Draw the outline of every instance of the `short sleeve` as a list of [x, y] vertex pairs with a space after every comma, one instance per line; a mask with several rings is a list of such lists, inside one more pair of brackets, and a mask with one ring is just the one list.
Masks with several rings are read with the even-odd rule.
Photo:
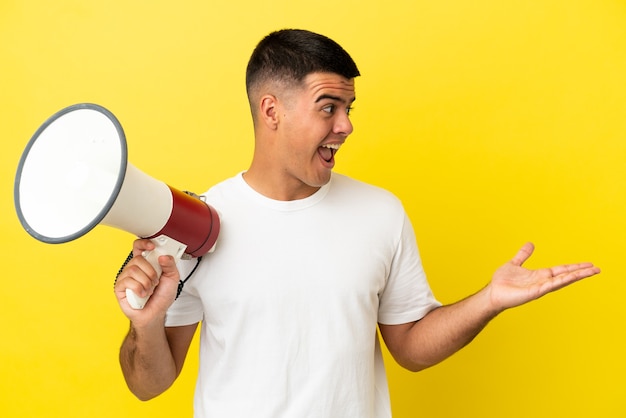
[[394, 325], [416, 321], [424, 317], [427, 313], [442, 305], [434, 297], [424, 271], [413, 228], [408, 217], [405, 212], [401, 235], [393, 259], [386, 285], [380, 297], [379, 314], [379, 322], [383, 324]]
[[[168, 327], [190, 325], [200, 322], [203, 318], [204, 313], [202, 302], [200, 298], [194, 291], [193, 287], [189, 286], [185, 286], [177, 299], [169, 308], [166, 317], [165, 326]], [[197, 263], [197, 259], [191, 260], [182, 260], [177, 263], [178, 268], [182, 279], [186, 278], [193, 270]]]

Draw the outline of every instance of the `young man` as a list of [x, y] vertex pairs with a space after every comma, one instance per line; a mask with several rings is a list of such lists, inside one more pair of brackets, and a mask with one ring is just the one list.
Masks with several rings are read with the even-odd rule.
[[[336, 153], [353, 130], [348, 114], [355, 99], [354, 79], [360, 74], [351, 57], [333, 40], [307, 31], [285, 30], [271, 33], [258, 44], [247, 67], [247, 87], [255, 130], [255, 152], [248, 170], [211, 188], [206, 194], [207, 201], [221, 212], [222, 227], [216, 251], [205, 257], [175, 302], [178, 280], [192, 269], [186, 261], [176, 265], [170, 257], [159, 257], [163, 272], [159, 278], [144, 257], [134, 257], [121, 273], [114, 289], [122, 309], [132, 323], [119, 355], [122, 369], [132, 393], [144, 401], [160, 394], [172, 384], [180, 372], [197, 325], [201, 322], [200, 351], [201, 359], [194, 404], [196, 417], [389, 417], [391, 413], [377, 330], [397, 362], [415, 372], [440, 362], [470, 342], [489, 321], [505, 309], [519, 305], [600, 271], [588, 262], [532, 271], [521, 266], [534, 249], [527, 243], [512, 260], [497, 270], [488, 286], [459, 303], [443, 306], [433, 297], [423, 270], [412, 227], [400, 202], [387, 191], [332, 173]], [[141, 296], [152, 294], [144, 310], [131, 310], [124, 296], [128, 287]], [[135, 241], [134, 255], [154, 246], [147, 240]]]

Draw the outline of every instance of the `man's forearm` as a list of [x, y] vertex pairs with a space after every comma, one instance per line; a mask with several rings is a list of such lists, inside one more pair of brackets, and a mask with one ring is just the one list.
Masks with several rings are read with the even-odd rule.
[[166, 335], [164, 325], [157, 323], [148, 327], [136, 328], [132, 325], [120, 349], [120, 364], [129, 389], [141, 400], [148, 400], [162, 393], [171, 386], [177, 376], [177, 370]]
[[446, 359], [472, 341], [480, 332], [500, 311], [494, 310], [489, 303], [488, 289], [487, 288], [457, 303], [437, 308], [415, 323], [396, 326], [380, 326], [386, 343], [397, 362], [404, 367], [413, 371], [418, 371], [434, 365]]

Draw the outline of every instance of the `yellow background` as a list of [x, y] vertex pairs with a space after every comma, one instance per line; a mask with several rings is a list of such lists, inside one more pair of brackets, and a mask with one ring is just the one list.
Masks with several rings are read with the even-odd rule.
[[168, 393], [148, 403], [140, 403], [127, 391], [117, 363], [117, 350], [128, 326], [114, 299], [111, 283], [133, 240], [129, 233], [102, 226], [80, 239], [60, 246], [39, 243], [23, 231], [14, 212], [12, 193], [15, 171], [24, 146], [41, 123], [60, 108], [79, 102], [94, 102], [109, 108], [123, 124], [129, 144], [130, 161], [141, 170], [178, 188], [199, 192], [247, 167], [252, 151], [252, 133], [244, 86], [244, 68], [254, 45], [269, 31], [286, 27], [307, 28], [333, 37], [349, 51], [361, 69], [353, 118], [356, 130], [337, 158], [337, 170], [394, 191], [404, 202], [415, 227], [427, 271], [436, 296], [448, 304], [484, 286], [494, 269], [509, 259], [527, 239], [538, 245], [529, 267], [589, 260], [604, 268], [602, 275], [500, 316], [472, 344], [441, 365], [415, 375], [387, 362], [395, 416], [488, 417], [626, 417], [624, 315], [626, 211], [626, 3], [622, 0], [486, 0], [301, 2], [297, 1], [166, 1], [4, 0], [0, 4], [0, 213], [2, 268], [0, 417], [190, 417], [197, 349], [193, 349], [182, 377]]

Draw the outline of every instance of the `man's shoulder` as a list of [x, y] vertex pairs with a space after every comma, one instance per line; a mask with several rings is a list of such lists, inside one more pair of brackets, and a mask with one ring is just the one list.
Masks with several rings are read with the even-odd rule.
[[206, 196], [218, 192], [223, 191], [235, 187], [243, 181], [242, 174], [241, 172], [237, 174], [228, 178], [222, 180], [210, 186], [208, 190], [202, 195]]
[[363, 193], [367, 195], [374, 195], [380, 197], [386, 197], [390, 199], [399, 201], [396, 195], [384, 188], [346, 175], [345, 174], [333, 173], [332, 182], [333, 187], [348, 191], [353, 191], [356, 193]]
[[402, 203], [398, 197], [390, 191], [380, 186], [374, 185], [361, 180], [356, 179], [343, 174], [333, 173], [331, 188], [331, 193], [340, 195], [347, 199], [359, 204], [378, 205], [403, 209]]

